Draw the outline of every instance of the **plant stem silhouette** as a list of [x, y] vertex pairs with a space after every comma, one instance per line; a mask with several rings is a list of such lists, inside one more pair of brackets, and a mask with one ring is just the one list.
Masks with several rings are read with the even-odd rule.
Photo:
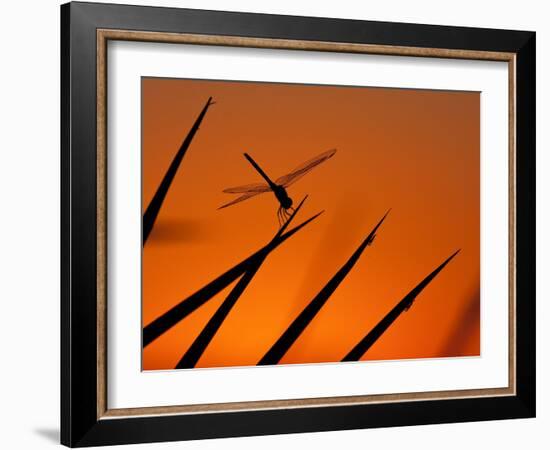
[[214, 104], [210, 96], [207, 102], [181, 145], [152, 199], [145, 211], [143, 217], [142, 244], [144, 246], [151, 232], [165, 198], [182, 160], [195, 135], [198, 130], [203, 119], [210, 105]]
[[371, 244], [376, 236], [376, 232], [390, 211], [388, 211], [347, 261], [333, 277], [311, 301], [302, 311], [276, 342], [261, 359], [257, 365], [269, 365], [278, 364], [282, 358], [317, 314], [326, 302], [351, 270], [367, 246]]
[[422, 291], [454, 257], [461, 250], [457, 250], [423, 280], [400, 301], [358, 344], [342, 359], [342, 362], [357, 361], [362, 357], [403, 312], [409, 309], [412, 305], [416, 298]]
[[[201, 332], [191, 345], [177, 364], [176, 369], [191, 368], [195, 366], [221, 326], [229, 313], [253, 278], [254, 276], [273, 249], [272, 248], [262, 252], [249, 267], [208, 322]], [[306, 196], [277, 233], [271, 242], [279, 239], [282, 234], [302, 206], [307, 196]]]
[[297, 232], [319, 216], [320, 212], [283, 234], [288, 225], [289, 221], [287, 221], [270, 242], [259, 250], [228, 270], [157, 318], [144, 327], [142, 338], [142, 344], [144, 348], [201, 306], [225, 288], [242, 275], [262, 257], [276, 248]]

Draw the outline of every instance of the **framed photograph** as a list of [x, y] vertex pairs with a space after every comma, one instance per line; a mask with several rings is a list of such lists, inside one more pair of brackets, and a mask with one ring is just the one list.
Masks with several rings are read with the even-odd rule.
[[70, 2], [61, 7], [62, 100], [62, 194], [61, 441], [71, 447], [531, 417], [535, 415], [535, 32], [531, 32]]

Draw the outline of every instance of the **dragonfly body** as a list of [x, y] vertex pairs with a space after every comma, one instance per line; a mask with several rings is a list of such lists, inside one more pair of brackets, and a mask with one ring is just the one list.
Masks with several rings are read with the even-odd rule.
[[291, 209], [293, 203], [292, 199], [288, 196], [286, 189], [282, 186], [276, 185], [273, 191], [282, 208], [286, 210]]
[[286, 189], [281, 185], [274, 183], [267, 175], [263, 170], [249, 154], [245, 153], [244, 154], [245, 157], [252, 165], [266, 181], [268, 185], [273, 192], [280, 204], [281, 208], [287, 210], [291, 208], [293, 203], [292, 199], [288, 195]]
[[270, 178], [253, 158], [249, 154], [244, 153], [245, 157], [259, 174], [262, 176], [266, 183], [257, 183], [226, 189], [222, 192], [236, 194], [243, 194], [236, 199], [219, 207], [219, 209], [227, 207], [262, 193], [271, 191], [274, 194], [280, 205], [277, 213], [280, 225], [287, 218], [289, 214], [288, 210], [293, 211], [292, 206], [293, 202], [287, 192], [286, 188], [303, 176], [315, 167], [333, 156], [336, 150], [334, 149], [323, 153], [297, 167], [288, 174], [278, 178], [274, 181]]

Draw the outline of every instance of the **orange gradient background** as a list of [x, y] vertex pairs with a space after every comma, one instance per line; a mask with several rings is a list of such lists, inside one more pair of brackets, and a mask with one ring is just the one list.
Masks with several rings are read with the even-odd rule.
[[[147, 206], [179, 147], [210, 95], [215, 99], [184, 158], [143, 251], [143, 289], [142, 310], [143, 326], [267, 243], [277, 231], [277, 201], [270, 192], [222, 210], [217, 207], [236, 197], [221, 192], [226, 187], [263, 181], [241, 154], [247, 151], [273, 179], [322, 152], [335, 147], [338, 153], [287, 189], [296, 204], [308, 193], [309, 197], [292, 225], [296, 225], [322, 209], [326, 212], [270, 254], [205, 351], [197, 367], [255, 365], [314, 296], [339, 269], [389, 208], [390, 212], [375, 240], [280, 363], [338, 362], [402, 298], [456, 249], [462, 250], [364, 356], [363, 360], [469, 356], [480, 354], [480, 236], [479, 93], [376, 88], [142, 78], [142, 140], [143, 210]], [[234, 283], [144, 349], [143, 370], [173, 369], [232, 288]]]

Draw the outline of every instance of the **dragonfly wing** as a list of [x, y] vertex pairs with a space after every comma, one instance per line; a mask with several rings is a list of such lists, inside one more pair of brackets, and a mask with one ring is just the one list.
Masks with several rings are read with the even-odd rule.
[[314, 168], [325, 161], [329, 159], [336, 153], [336, 149], [331, 149], [331, 150], [324, 152], [296, 167], [293, 171], [286, 175], [279, 177], [275, 182], [275, 183], [284, 187], [288, 187], [306, 174]]
[[257, 194], [265, 192], [269, 192], [270, 188], [267, 184], [263, 183], [254, 183], [252, 184], [248, 184], [246, 185], [229, 188], [223, 190], [224, 193], [252, 193]]
[[[230, 202], [224, 204], [219, 207], [218, 209], [222, 209], [235, 204], [241, 202], [257, 195], [262, 193], [264, 192], [254, 192], [252, 193], [246, 193], [238, 197]], [[263, 191], [266, 192], [268, 191]]]

